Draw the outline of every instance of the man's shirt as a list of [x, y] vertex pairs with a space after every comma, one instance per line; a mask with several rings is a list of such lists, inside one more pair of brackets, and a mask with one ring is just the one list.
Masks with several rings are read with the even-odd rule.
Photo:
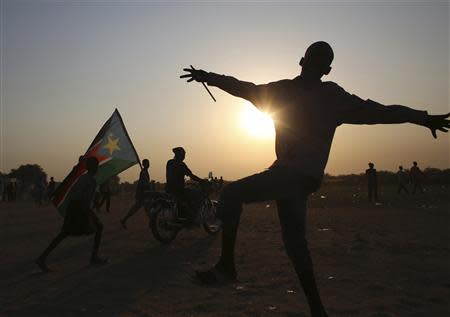
[[368, 169], [367, 169], [365, 173], [368, 178], [368, 182], [369, 184], [373, 184], [377, 183], [377, 174], [376, 169], [370, 168]]
[[136, 189], [136, 197], [141, 197], [144, 193], [144, 191], [149, 190], [150, 190], [150, 176], [147, 169], [142, 169], [140, 173], [139, 178]]
[[276, 160], [272, 166], [284, 166], [313, 177], [318, 180], [322, 179], [329, 154], [336, 127], [344, 123], [353, 124], [404, 123], [408, 122], [420, 124], [425, 121], [427, 115], [426, 111], [418, 111], [402, 106], [385, 106], [371, 100], [363, 100], [357, 96], [348, 93], [342, 88], [333, 82], [319, 82], [313, 85], [306, 85], [300, 77], [259, 85], [248, 82], [240, 81], [231, 77], [208, 72], [207, 85], [216, 86], [233, 95], [248, 100], [261, 110], [269, 113], [273, 119], [276, 133], [275, 144]]
[[174, 159], [172, 159], [167, 162], [166, 169], [166, 192], [174, 194], [178, 194], [184, 192], [185, 182], [185, 176], [189, 176], [193, 174], [184, 162]]
[[422, 175], [422, 173], [420, 169], [416, 166], [412, 166], [410, 170], [410, 176], [412, 181], [419, 181]]
[[403, 185], [407, 184], [408, 180], [407, 174], [403, 170], [399, 170], [397, 173], [397, 177], [399, 184]]
[[94, 196], [97, 184], [94, 175], [90, 174], [91, 173], [86, 173], [79, 177], [79, 178], [73, 187], [71, 191], [70, 199], [73, 201], [78, 201], [82, 202], [82, 206], [89, 209]]
[[54, 181], [50, 181], [47, 188], [48, 188], [49, 191], [53, 192], [55, 188], [56, 184]]

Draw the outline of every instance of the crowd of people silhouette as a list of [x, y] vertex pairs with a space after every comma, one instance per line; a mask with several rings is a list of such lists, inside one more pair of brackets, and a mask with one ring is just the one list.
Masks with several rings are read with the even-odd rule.
[[[415, 195], [418, 189], [422, 195], [425, 191], [423, 185], [424, 174], [417, 165], [417, 161], [413, 161], [413, 165], [410, 169], [409, 174], [402, 168], [404, 167], [400, 165], [396, 174], [398, 186], [397, 191], [399, 195], [404, 191], [409, 196], [408, 184], [411, 184], [412, 188], [412, 194]], [[378, 184], [377, 171], [374, 167], [374, 163], [368, 163], [369, 167], [365, 172], [367, 180], [368, 188], [368, 198], [369, 202], [379, 202], [378, 191]]]

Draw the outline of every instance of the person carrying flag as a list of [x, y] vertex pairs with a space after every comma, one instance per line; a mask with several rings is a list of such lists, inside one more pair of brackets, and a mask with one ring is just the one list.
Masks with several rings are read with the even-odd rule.
[[70, 199], [66, 213], [64, 218], [64, 222], [60, 232], [52, 241], [35, 262], [43, 272], [49, 272], [50, 270], [47, 266], [46, 261], [48, 256], [63, 240], [69, 236], [74, 236], [89, 235], [95, 232], [94, 243], [90, 260], [91, 265], [102, 265], [107, 263], [107, 260], [99, 257], [98, 252], [101, 240], [103, 230], [103, 226], [99, 219], [91, 208], [91, 206], [94, 196], [97, 183], [94, 177], [98, 169], [98, 161], [96, 157], [88, 157], [86, 160], [87, 173], [80, 176], [72, 189]]
[[103, 226], [91, 208], [92, 202], [97, 184], [101, 184], [116, 175], [139, 162], [139, 158], [126, 129], [119, 111], [116, 109], [101, 128], [88, 148], [85, 154], [80, 156], [77, 164], [55, 190], [52, 196], [52, 202], [64, 219], [64, 224], [60, 233], [50, 244], [36, 262], [42, 270], [47, 271], [46, 259], [51, 251], [65, 238], [70, 235], [79, 235], [95, 233], [94, 246], [91, 259], [91, 264], [103, 264], [107, 261], [97, 257]]
[[334, 52], [327, 42], [317, 42], [309, 46], [300, 62], [301, 73], [298, 77], [260, 85], [217, 74], [191, 68], [184, 68], [186, 73], [179, 77], [192, 81], [203, 82], [221, 89], [237, 97], [251, 101], [258, 109], [272, 113], [276, 132], [275, 147], [277, 158], [271, 167], [265, 171], [233, 182], [224, 187], [221, 194], [218, 212], [223, 221], [222, 248], [221, 257], [215, 266], [210, 269], [197, 272], [197, 277], [203, 284], [216, 284], [236, 280], [234, 253], [237, 232], [243, 203], [271, 200], [276, 200], [283, 238], [287, 253], [293, 264], [309, 304], [312, 317], [324, 317], [328, 316], [320, 298], [313, 272], [313, 266], [305, 236], [306, 228], [306, 203], [308, 196], [319, 188], [324, 172], [336, 128], [342, 124], [378, 124], [411, 123], [427, 127], [431, 130], [433, 136], [436, 137], [436, 130], [446, 132], [450, 125], [448, 115], [428, 115], [426, 111], [420, 111], [398, 105], [386, 106], [371, 100], [363, 100], [357, 96], [350, 94], [333, 82], [322, 82], [321, 77], [330, 73]]

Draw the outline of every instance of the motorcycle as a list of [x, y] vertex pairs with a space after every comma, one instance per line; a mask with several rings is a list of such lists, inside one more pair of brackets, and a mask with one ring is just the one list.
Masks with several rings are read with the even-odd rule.
[[150, 226], [153, 236], [159, 241], [164, 244], [168, 244], [172, 242], [180, 231], [184, 229], [190, 229], [194, 227], [202, 227], [208, 234], [213, 235], [217, 234], [222, 228], [221, 222], [217, 217], [217, 206], [218, 202], [209, 198], [213, 186], [200, 186], [201, 200], [198, 210], [195, 211], [195, 216], [193, 220], [189, 220], [180, 212], [183, 207], [184, 210], [187, 206], [172, 195], [165, 193], [154, 192], [148, 195], [148, 199], [145, 200], [144, 206], [150, 220]]

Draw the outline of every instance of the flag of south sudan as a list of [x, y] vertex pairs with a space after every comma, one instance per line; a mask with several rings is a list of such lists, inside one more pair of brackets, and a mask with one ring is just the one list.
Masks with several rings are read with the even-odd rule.
[[70, 200], [71, 190], [73, 186], [79, 178], [79, 177], [87, 172], [86, 167], [86, 161], [88, 157], [96, 157], [99, 162], [99, 167], [96, 176], [97, 184], [101, 184], [113, 176], [140, 162], [136, 151], [127, 132], [122, 119], [117, 109], [102, 127], [84, 155], [80, 157], [78, 164], [74, 166], [72, 170], [55, 191], [51, 200], [63, 217], [65, 215], [65, 211]]

